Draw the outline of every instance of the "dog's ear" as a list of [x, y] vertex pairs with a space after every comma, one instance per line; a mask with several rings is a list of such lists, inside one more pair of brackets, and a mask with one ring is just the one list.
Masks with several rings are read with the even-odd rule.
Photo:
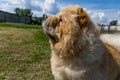
[[84, 27], [88, 24], [86, 23], [90, 20], [88, 20], [89, 18], [88, 14], [82, 9], [84, 8], [78, 8], [77, 11], [78, 18], [78, 22], [81, 27]]

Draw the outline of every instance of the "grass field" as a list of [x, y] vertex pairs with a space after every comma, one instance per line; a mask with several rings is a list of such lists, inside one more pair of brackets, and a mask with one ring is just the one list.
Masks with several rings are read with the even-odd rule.
[[0, 80], [53, 80], [53, 78], [51, 74], [50, 67], [50, 50], [49, 46], [48, 39], [44, 34], [41, 27], [39, 26], [28, 25], [22, 24], [3, 23], [2, 23], [0, 23]]
[[47, 36], [44, 34], [42, 29], [41, 26], [33, 25], [18, 24], [8, 23], [0, 23], [0, 80], [53, 80], [53, 77], [51, 73], [50, 64], [50, 50]]

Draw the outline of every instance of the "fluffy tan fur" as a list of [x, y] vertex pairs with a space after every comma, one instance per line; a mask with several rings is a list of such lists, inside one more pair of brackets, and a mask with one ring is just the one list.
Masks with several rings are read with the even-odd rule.
[[89, 16], [88, 15], [82, 8], [75, 6], [69, 6], [62, 10], [57, 15], [48, 17], [44, 23], [44, 27], [43, 27], [45, 32], [48, 36], [50, 40], [51, 49], [52, 53], [51, 60], [51, 64], [52, 72], [54, 76], [55, 80], [120, 80], [120, 52], [118, 52], [118, 50], [111, 45], [103, 42], [99, 37], [99, 32], [95, 24], [91, 21]]

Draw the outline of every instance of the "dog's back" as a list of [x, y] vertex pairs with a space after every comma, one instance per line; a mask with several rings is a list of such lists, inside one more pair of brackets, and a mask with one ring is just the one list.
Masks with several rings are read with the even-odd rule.
[[[101, 35], [100, 39], [101, 39], [108, 51], [107, 51], [109, 56], [111, 57], [108, 58], [109, 70], [108, 72], [110, 73], [108, 73], [109, 75], [109, 80], [114, 80], [112, 79], [119, 80], [120, 80], [120, 35], [116, 34], [112, 35], [114, 34], [103, 34], [105, 35]], [[114, 73], [114, 77], [113, 75]], [[116, 77], [117, 75], [117, 79]]]

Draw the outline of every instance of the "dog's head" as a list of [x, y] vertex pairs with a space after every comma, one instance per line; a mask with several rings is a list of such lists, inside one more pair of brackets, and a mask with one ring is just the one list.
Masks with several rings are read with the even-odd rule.
[[[50, 41], [52, 48], [56, 49], [59, 54], [64, 53], [66, 53], [67, 49], [64, 48], [66, 48], [70, 49], [71, 48], [80, 48], [85, 47], [86, 43], [87, 43], [85, 37], [87, 35], [89, 35], [88, 31], [91, 32], [89, 31], [90, 29], [94, 32], [94, 28], [92, 26], [94, 26], [94, 25], [91, 21], [88, 15], [82, 8], [74, 6], [70, 6], [66, 8], [60, 11], [61, 12], [54, 16], [49, 16], [45, 21], [43, 25], [44, 32], [47, 34], [50, 40]], [[64, 52], [60, 52], [64, 49], [65, 50]], [[74, 45], [78, 45], [79, 46], [74, 46]], [[72, 52], [74, 53], [73, 50]], [[69, 51], [68, 53], [70, 53]], [[93, 31], [92, 29], [93, 28]]]

